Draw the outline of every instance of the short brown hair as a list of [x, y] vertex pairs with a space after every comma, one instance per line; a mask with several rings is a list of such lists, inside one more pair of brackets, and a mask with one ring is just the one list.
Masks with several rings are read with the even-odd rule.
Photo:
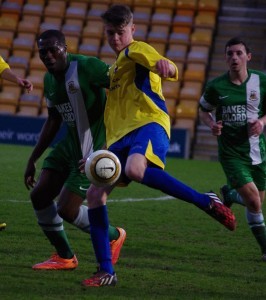
[[113, 5], [104, 13], [101, 16], [105, 24], [111, 24], [116, 27], [123, 27], [129, 24], [133, 19], [133, 14], [129, 7], [125, 5], [120, 5], [116, 4], [118, 5]]

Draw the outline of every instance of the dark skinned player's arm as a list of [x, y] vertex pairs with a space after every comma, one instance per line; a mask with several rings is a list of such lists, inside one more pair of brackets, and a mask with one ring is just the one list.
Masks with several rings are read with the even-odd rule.
[[60, 115], [55, 108], [48, 108], [48, 116], [41, 130], [41, 132], [37, 143], [30, 157], [30, 160], [36, 161], [44, 152], [50, 145], [59, 130], [62, 123], [62, 119]]

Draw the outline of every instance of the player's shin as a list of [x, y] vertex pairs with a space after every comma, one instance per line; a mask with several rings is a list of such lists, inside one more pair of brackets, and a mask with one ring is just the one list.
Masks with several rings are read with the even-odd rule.
[[89, 219], [90, 223], [91, 231], [91, 238], [93, 245], [97, 261], [100, 266], [100, 270], [105, 271], [110, 274], [114, 274], [114, 272], [111, 260], [111, 253], [108, 233], [108, 229], [109, 225], [107, 209], [106, 205], [100, 207], [88, 210]]

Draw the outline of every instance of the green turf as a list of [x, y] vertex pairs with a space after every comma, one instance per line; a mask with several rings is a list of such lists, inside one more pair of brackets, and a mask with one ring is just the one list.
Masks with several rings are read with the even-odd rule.
[[[0, 232], [0, 300], [65, 299], [70, 300], [93, 299], [227, 299], [255, 300], [266, 299], [266, 288], [265, 284], [266, 264], [261, 262], [259, 249], [246, 224], [243, 207], [235, 205], [233, 209], [238, 220], [238, 226], [235, 232], [230, 232], [207, 215], [192, 205], [178, 200], [156, 201], [152, 200], [128, 202], [129, 198], [138, 199], [155, 199], [166, 195], [162, 193], [134, 183], [127, 188], [119, 188], [110, 195], [109, 214], [111, 223], [125, 228], [127, 232], [127, 238], [116, 268], [119, 282], [115, 288], [82, 288], [80, 282], [95, 272], [95, 261], [89, 236], [66, 223], [65, 226], [72, 246], [79, 260], [79, 267], [73, 271], [32, 271], [31, 266], [47, 258], [54, 251], [38, 227], [29, 199], [29, 193], [23, 185], [23, 174], [27, 158], [32, 148], [19, 146], [0, 145], [1, 168], [0, 179], [0, 220], [7, 223], [7, 229]], [[167, 170], [173, 175], [202, 192], [212, 189], [217, 192], [225, 179], [219, 164], [214, 162], [168, 159]]]

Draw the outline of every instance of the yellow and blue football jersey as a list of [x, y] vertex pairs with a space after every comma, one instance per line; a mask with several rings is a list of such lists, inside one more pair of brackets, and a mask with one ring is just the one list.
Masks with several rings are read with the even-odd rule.
[[[133, 130], [151, 122], [156, 122], [165, 128], [166, 132], [170, 137], [170, 121], [162, 91], [161, 77], [157, 74], [156, 65], [157, 61], [161, 59], [167, 59], [162, 56], [152, 47], [145, 42], [134, 41], [120, 53], [115, 63], [110, 69], [110, 87], [105, 112], [105, 120], [107, 140], [107, 146], [109, 146]], [[176, 67], [176, 76], [173, 78], [167, 78], [167, 80], [177, 81], [178, 76], [178, 72]], [[173, 62], [169, 61], [175, 66]]]
[[4, 60], [0, 55], [0, 75], [5, 69], [9, 69], [10, 68], [8, 64], [4, 61]]

